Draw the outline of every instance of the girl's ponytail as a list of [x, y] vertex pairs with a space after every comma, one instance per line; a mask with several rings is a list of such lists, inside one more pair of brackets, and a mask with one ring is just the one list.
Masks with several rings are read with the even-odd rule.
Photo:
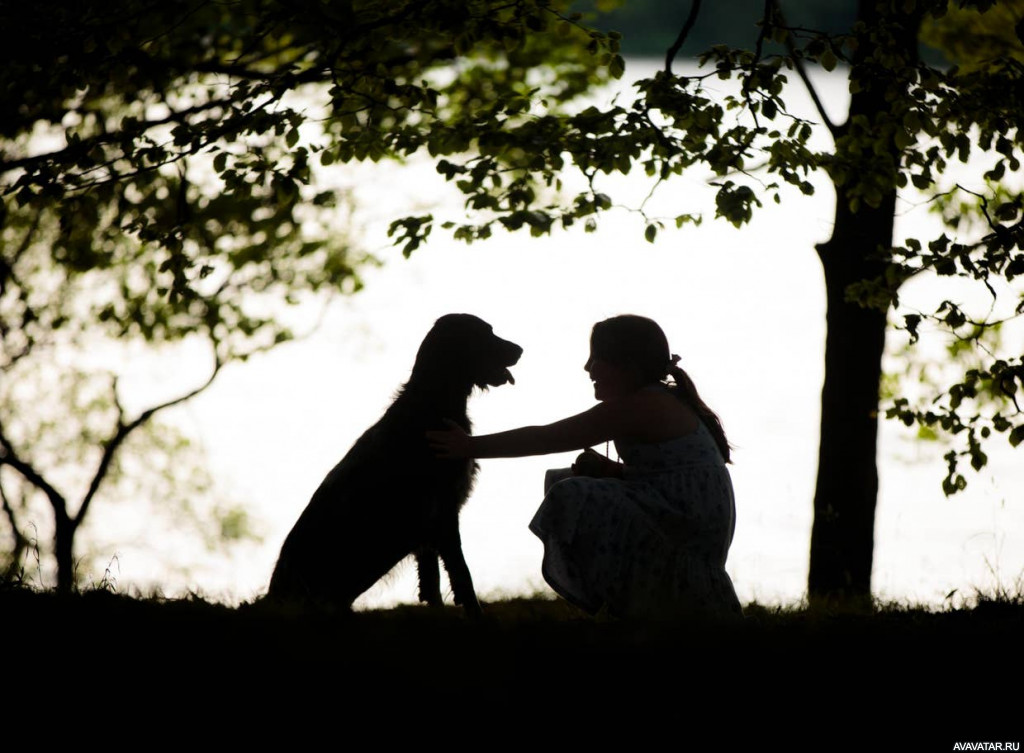
[[681, 358], [673, 353], [665, 372], [674, 380], [674, 390], [676, 397], [691, 407], [698, 415], [710, 431], [725, 461], [730, 463], [730, 446], [728, 442], [720, 419], [700, 397], [693, 381], [689, 376], [678, 364]]

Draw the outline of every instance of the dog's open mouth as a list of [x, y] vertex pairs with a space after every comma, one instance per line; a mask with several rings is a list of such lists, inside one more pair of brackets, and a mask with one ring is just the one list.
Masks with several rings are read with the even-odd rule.
[[515, 380], [509, 368], [504, 368], [493, 375], [486, 380], [486, 385], [496, 387], [506, 384], [515, 384]]
[[495, 349], [492, 356], [487, 359], [489, 365], [484, 371], [483, 383], [477, 382], [478, 386], [483, 387], [487, 386], [496, 387], [508, 384], [515, 384], [515, 380], [509, 368], [515, 366], [518, 362], [523, 352], [521, 347], [507, 341], [499, 341], [500, 347]]

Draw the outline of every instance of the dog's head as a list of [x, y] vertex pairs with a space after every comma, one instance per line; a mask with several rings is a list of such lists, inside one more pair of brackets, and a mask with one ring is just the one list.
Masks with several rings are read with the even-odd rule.
[[470, 388], [474, 385], [483, 388], [515, 382], [509, 367], [517, 363], [523, 351], [520, 346], [496, 336], [488, 323], [475, 316], [467, 314], [449, 314], [438, 319], [420, 346], [412, 374], [413, 378], [427, 379]]

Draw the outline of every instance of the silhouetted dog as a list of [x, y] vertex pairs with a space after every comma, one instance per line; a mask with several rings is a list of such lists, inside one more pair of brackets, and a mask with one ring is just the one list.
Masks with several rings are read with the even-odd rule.
[[348, 606], [407, 555], [415, 553], [418, 565], [420, 601], [441, 605], [438, 556], [445, 565], [456, 603], [472, 614], [481, 611], [461, 547], [458, 515], [470, 492], [478, 464], [471, 460], [438, 459], [428, 446], [425, 431], [444, 428], [444, 419], [451, 419], [470, 432], [466, 403], [473, 388], [515, 383], [507, 368], [517, 362], [523, 349], [494, 335], [489, 324], [469, 314], [451, 314], [439, 318], [420, 346], [410, 378], [381, 419], [365, 433], [323, 481], [283, 544], [269, 587], [268, 598], [275, 600], [300, 600]]

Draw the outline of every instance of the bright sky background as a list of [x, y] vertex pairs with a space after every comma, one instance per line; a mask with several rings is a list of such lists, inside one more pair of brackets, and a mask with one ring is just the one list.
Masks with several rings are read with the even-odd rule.
[[[639, 313], [658, 320], [707, 402], [718, 411], [733, 445], [738, 524], [728, 568], [742, 601], [794, 602], [805, 590], [817, 443], [824, 336], [824, 287], [813, 245], [829, 236], [833, 198], [826, 186], [811, 200], [795, 195], [778, 207], [767, 207], [741, 232], [722, 222], [661, 232], [655, 244], [645, 243], [641, 218], [622, 211], [606, 217], [596, 235], [574, 231], [543, 239], [507, 235], [467, 248], [438, 234], [406, 262], [384, 237], [387, 222], [406, 213], [440, 209], [458, 216], [458, 203], [444, 205], [445, 186], [427, 165], [389, 165], [339, 173], [338, 179], [355, 186], [362, 242], [386, 261], [381, 269], [366, 270], [367, 289], [333, 305], [312, 337], [226, 369], [214, 387], [172, 417], [205, 447], [221, 493], [245, 503], [265, 534], [262, 544], [241, 548], [230, 561], [169, 533], [154, 532], [125, 510], [119, 520], [97, 507], [91, 524], [117, 553], [117, 577], [122, 585], [159, 583], [166, 593], [195, 590], [226, 599], [250, 599], [265, 589], [281, 542], [322, 479], [362, 432], [378, 419], [409, 372], [418, 344], [437, 316], [452, 312], [474, 313], [526, 350], [514, 373], [518, 383], [472, 397], [469, 409], [479, 434], [556, 420], [593, 405], [591, 385], [583, 369], [591, 324], [617, 313]], [[1010, 585], [1024, 574], [1024, 464], [999, 437], [992, 445], [990, 466], [969, 478], [968, 492], [946, 500], [941, 491], [943, 446], [913, 442], [902, 426], [882, 425], [874, 587], [878, 596], [939, 604], [949, 592]], [[542, 497], [543, 470], [570, 464], [572, 455], [484, 461], [476, 490], [462, 514], [464, 549], [481, 597], [541, 590], [541, 545], [526, 528]], [[140, 396], [200, 377], [202, 365], [176, 354], [135, 365], [134, 378]], [[669, 182], [657, 200], [667, 216], [706, 208], [713, 190], [696, 174]], [[408, 566], [360, 599], [363, 606], [415, 600], [414, 569]], [[928, 221], [925, 209], [903, 202], [899, 228], [904, 235]], [[641, 198], [650, 186], [637, 175], [608, 191], [620, 200]], [[906, 287], [905, 298], [949, 295], [923, 280]], [[841, 84], [827, 91], [838, 110], [845, 96]], [[312, 306], [298, 315], [311, 323], [320, 312]], [[1007, 343], [1021, 343], [1020, 328], [1008, 333]]]

